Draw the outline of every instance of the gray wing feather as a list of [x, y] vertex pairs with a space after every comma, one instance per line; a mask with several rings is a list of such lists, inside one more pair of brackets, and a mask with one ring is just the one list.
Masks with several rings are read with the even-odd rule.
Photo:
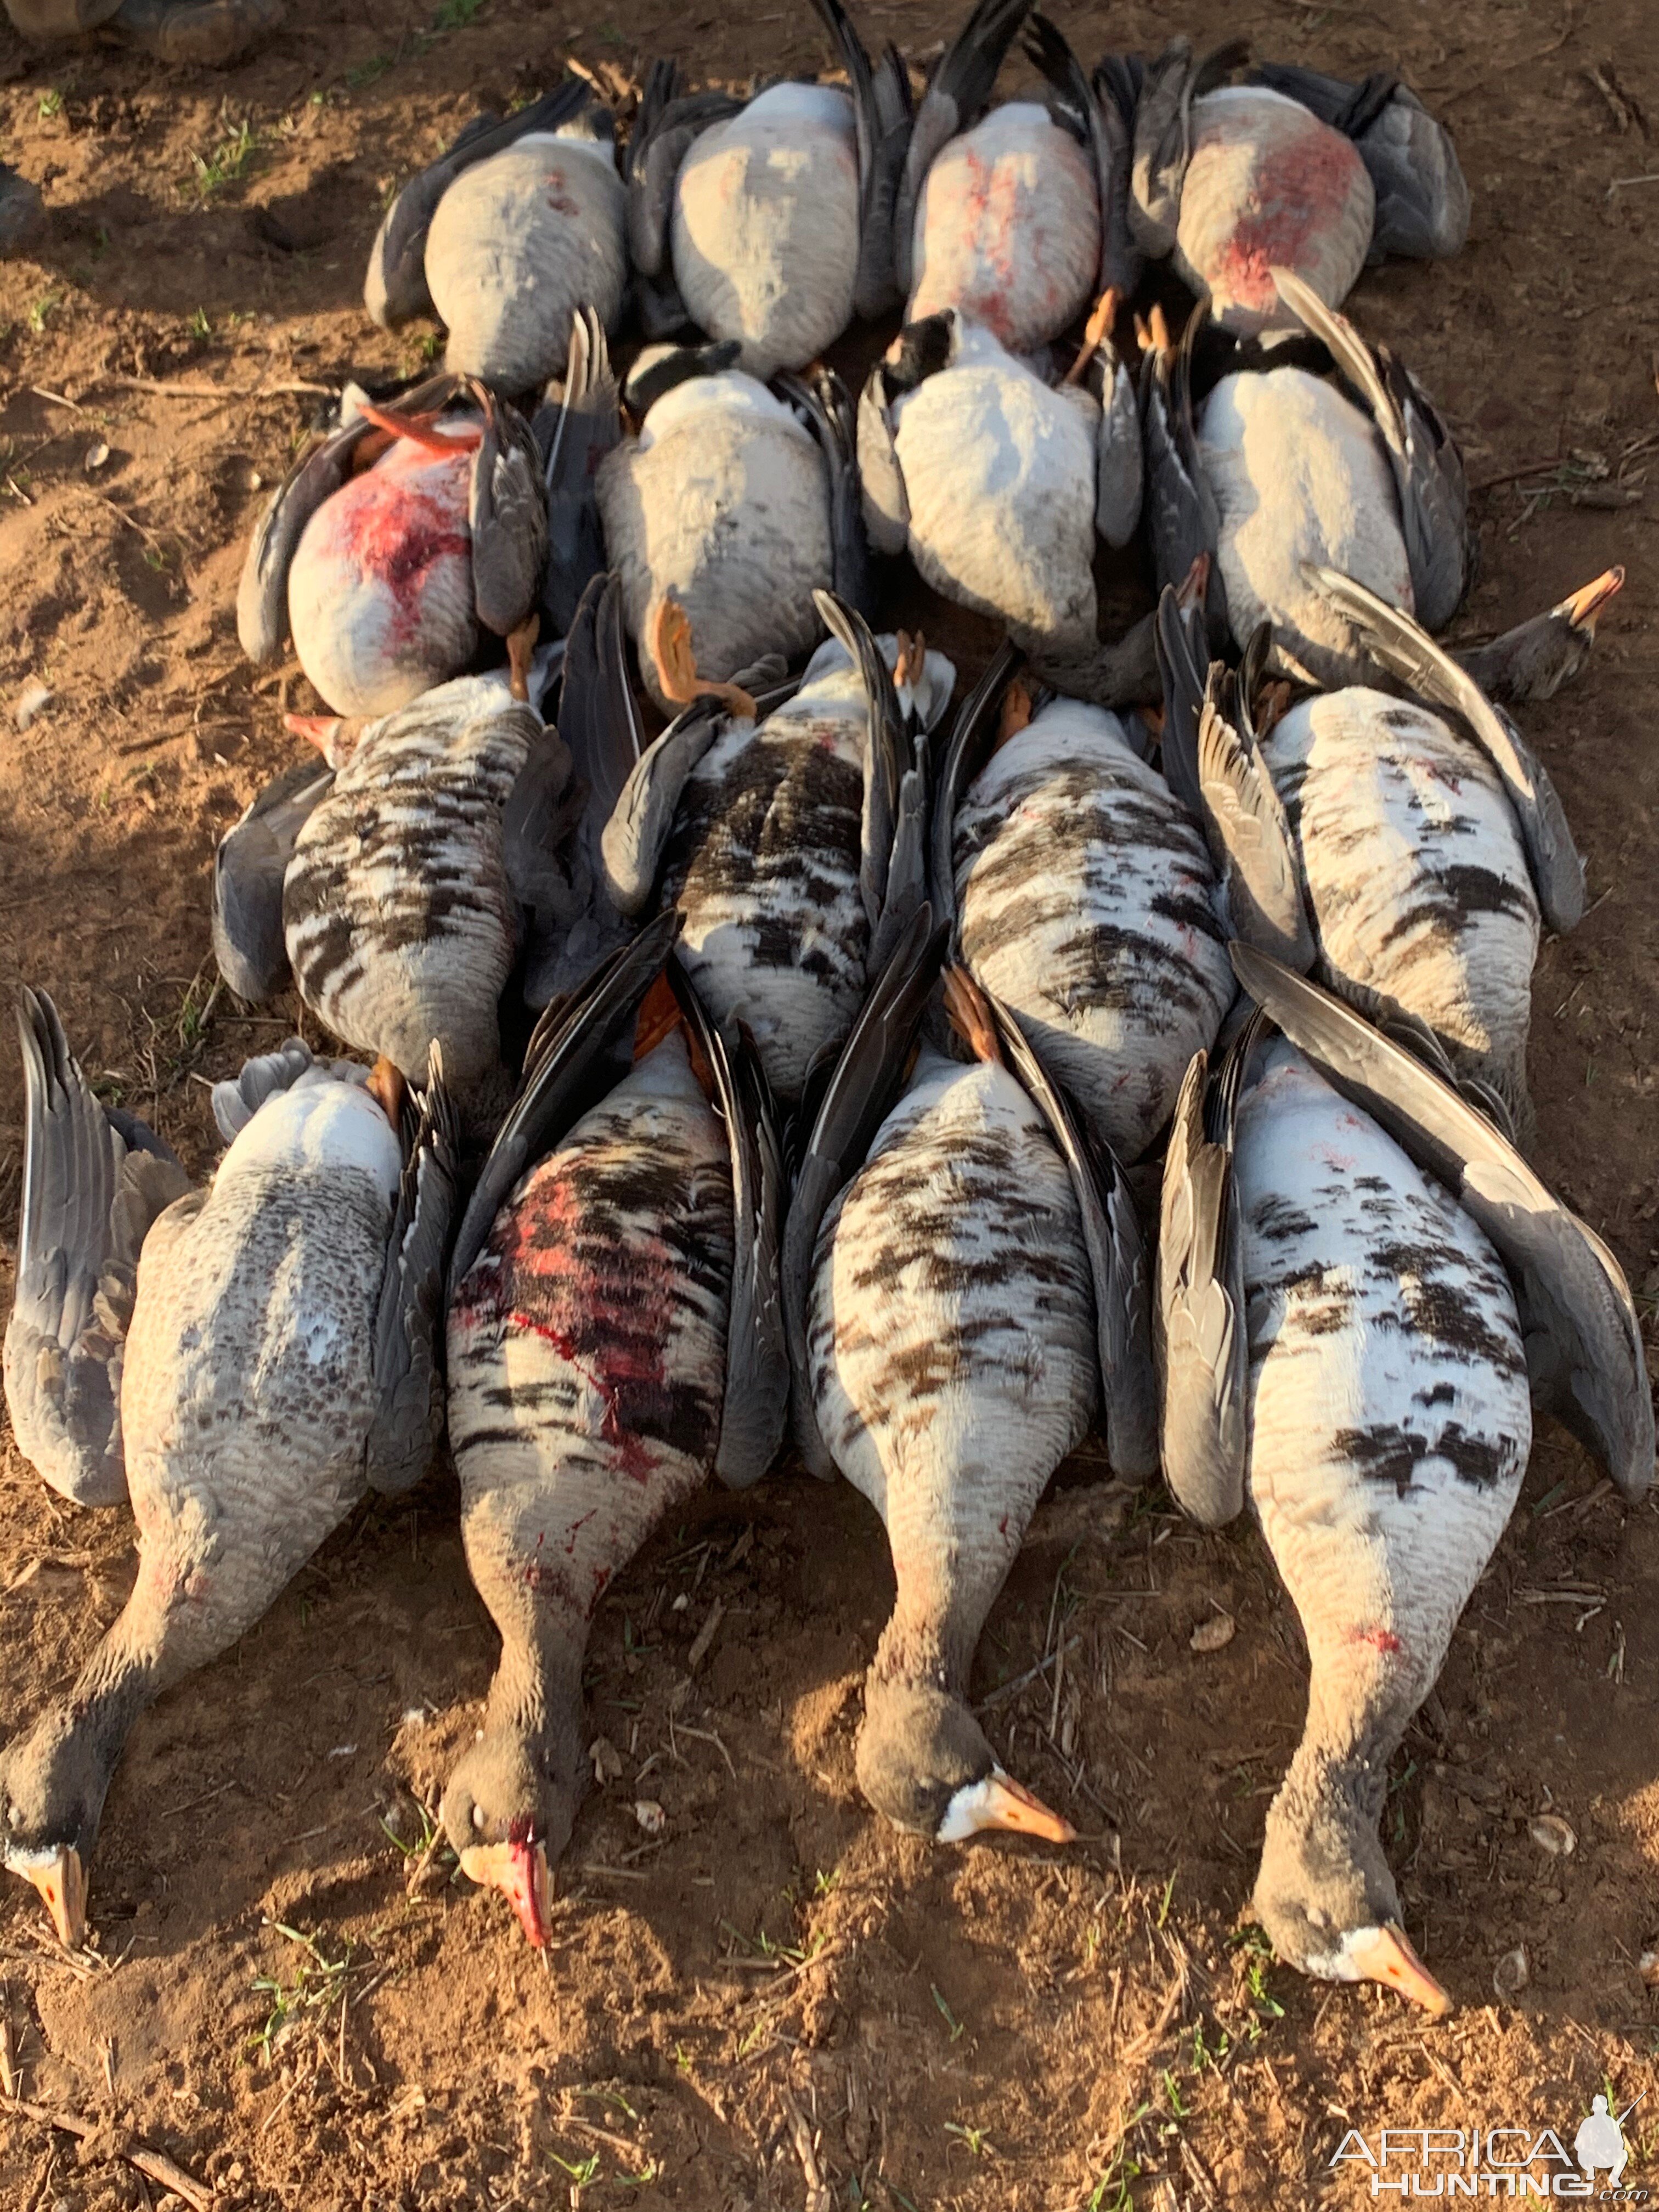
[[689, 94], [678, 94], [678, 70], [672, 61], [653, 62], [624, 161], [628, 240], [634, 264], [643, 277], [654, 280], [668, 273], [671, 214], [678, 171], [692, 143], [706, 130], [738, 112], [745, 103], [733, 94], [712, 88]]
[[375, 1325], [374, 1367], [377, 1408], [365, 1446], [367, 1480], [381, 1494], [400, 1495], [422, 1479], [443, 1428], [442, 1325], [444, 1266], [459, 1181], [459, 1127], [444, 1085], [441, 1049], [434, 1043], [414, 1140], [409, 1152], [396, 1200]]
[[860, 677], [866, 696], [867, 713], [860, 881], [863, 901], [872, 938], [879, 927], [887, 899], [902, 780], [915, 765], [909, 734], [898, 703], [890, 672], [864, 617], [836, 595], [818, 590], [812, 595], [822, 621], [847, 651]]
[[812, 0], [812, 4], [847, 70], [854, 111], [860, 176], [860, 252], [854, 302], [856, 313], [865, 319], [878, 315], [896, 302], [898, 290], [893, 267], [893, 209], [912, 123], [908, 74], [890, 45], [878, 71], [873, 71], [867, 52], [840, 0]]
[[954, 935], [956, 921], [953, 848], [954, 819], [968, 787], [988, 757], [997, 732], [1000, 703], [1008, 685], [1022, 665], [1023, 654], [1011, 641], [1005, 642], [958, 711], [947, 750], [933, 817], [929, 896], [934, 915]]
[[519, 1094], [501, 1122], [465, 1208], [449, 1262], [446, 1304], [453, 1302], [457, 1288], [483, 1248], [498, 1212], [524, 1172], [556, 1145], [610, 1082], [603, 1079], [609, 1054], [659, 969], [678, 930], [678, 916], [671, 913], [656, 918], [621, 949], [601, 962], [576, 993], [549, 1006], [531, 1038]]
[[276, 657], [288, 633], [287, 580], [293, 555], [310, 516], [345, 482], [356, 448], [374, 426], [359, 417], [329, 434], [294, 468], [270, 497], [250, 541], [238, 587], [237, 623], [239, 641], [248, 659], [260, 665]]
[[1237, 726], [1227, 711], [1222, 690], [1243, 690], [1218, 662], [1209, 671], [1198, 729], [1197, 779], [1204, 805], [1201, 821], [1220, 872], [1228, 918], [1234, 933], [1304, 972], [1312, 965], [1317, 951], [1304, 897], [1297, 848], [1281, 801], [1249, 736], [1241, 696]]
[[1115, 100], [1087, 78], [1068, 42], [1052, 22], [1041, 12], [1031, 15], [1021, 40], [1025, 54], [1046, 80], [1089, 149], [1095, 173], [1100, 215], [1102, 246], [1098, 271], [1098, 289], [1115, 289], [1127, 298], [1136, 289], [1145, 261], [1131, 236], [1128, 223], [1132, 149], [1130, 127]]
[[1248, 1345], [1241, 1240], [1235, 1212], [1231, 1127], [1218, 1143], [1206, 1133], [1204, 1112], [1208, 1056], [1201, 1049], [1190, 1062], [1176, 1103], [1164, 1170], [1154, 1304], [1154, 1331], [1161, 1384], [1161, 1455], [1165, 1479], [1182, 1507], [1206, 1527], [1218, 1527], [1235, 1517], [1243, 1504], [1248, 1449]]
[[870, 545], [878, 552], [889, 556], [902, 556], [908, 548], [910, 516], [907, 492], [894, 441], [894, 433], [880, 362], [872, 368], [860, 396], [857, 422], [857, 460], [863, 519]]
[[526, 422], [516, 409], [499, 400], [475, 379], [471, 389], [483, 414], [483, 433], [474, 455], [469, 485], [469, 523], [471, 537], [475, 607], [482, 625], [501, 637], [520, 627], [535, 605], [548, 544], [548, 516], [540, 451]]
[[564, 636], [571, 629], [580, 601], [592, 577], [605, 567], [604, 542], [594, 483], [600, 461], [620, 441], [622, 432], [618, 387], [602, 324], [590, 306], [576, 311], [562, 395], [556, 413], [545, 409], [532, 426], [544, 440], [548, 550], [541, 607], [551, 635]]
[[601, 835], [601, 850], [606, 883], [621, 912], [630, 916], [642, 912], [652, 898], [662, 853], [675, 818], [687, 779], [724, 726], [728, 716], [717, 702], [707, 699], [694, 703], [659, 736], [637, 762]]
[[787, 1424], [790, 1372], [781, 1301], [779, 1267], [783, 1176], [774, 1104], [751, 1036], [740, 1027], [735, 1053], [712, 1024], [678, 958], [671, 955], [667, 970], [672, 988], [714, 1076], [717, 1108], [727, 1133], [733, 1196], [733, 1268], [727, 1337], [725, 1391], [714, 1470], [729, 1488], [745, 1489], [761, 1479], [775, 1456]]
[[1372, 658], [1426, 702], [1457, 714], [1494, 765], [1514, 808], [1545, 921], [1558, 933], [1566, 933], [1582, 919], [1585, 904], [1584, 871], [1559, 796], [1545, 769], [1512, 721], [1486, 697], [1471, 676], [1410, 618], [1359, 584], [1329, 569], [1310, 566], [1304, 572], [1322, 594], [1351, 620]]
[[829, 1206], [860, 1166], [903, 1079], [908, 1058], [945, 951], [946, 931], [934, 928], [931, 908], [921, 907], [850, 1031], [824, 1091], [794, 1184], [784, 1230], [781, 1269], [781, 1291], [792, 1382], [792, 1401], [797, 1443], [811, 1471], [826, 1480], [836, 1471], [813, 1411], [808, 1357], [807, 1312], [817, 1234]]
[[1105, 350], [1105, 380], [1097, 459], [1096, 530], [1105, 544], [1119, 550], [1128, 544], [1139, 526], [1144, 495], [1145, 453], [1136, 388], [1127, 366], [1109, 346]]
[[211, 938], [219, 970], [228, 988], [246, 1003], [263, 1003], [281, 990], [289, 974], [282, 913], [283, 879], [301, 830], [333, 782], [333, 773], [313, 757], [297, 762], [258, 795], [235, 825], [222, 838], [216, 850], [211, 910]]
[[5, 1334], [3, 1365], [7, 1401], [17, 1445], [52, 1487], [81, 1504], [118, 1503], [126, 1492], [120, 1419], [120, 1382], [141, 1247], [155, 1218], [191, 1187], [172, 1150], [134, 1117], [121, 1115], [119, 1127], [94, 1096], [70, 1049], [50, 997], [23, 988], [19, 994], [17, 1018], [25, 1083], [25, 1150], [15, 1302]]
[[1143, 1236], [1126, 1177], [1109, 1146], [1085, 1127], [1061, 1085], [1049, 1077], [1012, 1012], [981, 984], [979, 988], [989, 1006], [1008, 1064], [1042, 1115], [1068, 1170], [1079, 1203], [1094, 1291], [1104, 1424], [1112, 1468], [1124, 1480], [1142, 1483], [1156, 1473], [1158, 1466], [1158, 1396], [1153, 1364], [1147, 1260]]
[[805, 413], [823, 456], [830, 487], [833, 586], [837, 596], [873, 621], [876, 613], [868, 541], [863, 516], [858, 448], [858, 428], [850, 398], [840, 377], [831, 369], [820, 368], [809, 380], [784, 371], [773, 379], [775, 390]]
[[1644, 1494], [1654, 1474], [1655, 1423], [1639, 1320], [1624, 1273], [1603, 1241], [1548, 1191], [1513, 1146], [1457, 1091], [1334, 996], [1248, 947], [1232, 946], [1231, 959], [1243, 986], [1291, 1041], [1343, 1094], [1372, 1115], [1418, 1164], [1446, 1185], [1498, 1249], [1514, 1281], [1535, 1403], [1557, 1415], [1597, 1453], [1624, 1493], [1634, 1501]]

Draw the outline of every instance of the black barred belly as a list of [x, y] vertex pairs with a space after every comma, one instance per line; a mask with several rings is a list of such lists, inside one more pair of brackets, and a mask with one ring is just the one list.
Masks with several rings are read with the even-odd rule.
[[666, 1041], [519, 1185], [458, 1292], [449, 1319], [449, 1430], [463, 1492], [464, 1534], [475, 1579], [497, 1618], [516, 1589], [589, 1616], [606, 1585], [671, 1505], [705, 1479], [717, 1447], [722, 1405], [733, 1238], [729, 1157], [723, 1129], [696, 1085], [678, 1034]]
[[750, 1025], [770, 1083], [783, 1099], [798, 1098], [808, 1067], [819, 1050], [845, 1036], [864, 1000], [869, 931], [860, 886], [863, 778], [860, 753], [864, 719], [825, 715], [805, 722], [791, 714], [786, 732], [734, 728], [716, 743], [688, 781], [664, 862], [664, 902], [679, 904], [685, 919], [678, 951], [706, 1004], [721, 1024], [738, 1017]]
[[1060, 700], [999, 750], [971, 787], [956, 817], [953, 853], [962, 955], [978, 979], [1009, 1005], [1049, 1073], [1063, 1083], [1123, 1159], [1137, 1159], [1165, 1124], [1192, 1053], [1212, 1044], [1236, 988], [1213, 906], [1214, 874], [1200, 834], [1159, 775], [1130, 750], [1113, 715]]
[[500, 813], [539, 726], [528, 708], [500, 711], [499, 685], [469, 719], [459, 719], [453, 694], [481, 679], [463, 679], [386, 720], [362, 746], [302, 829], [284, 883], [283, 921], [300, 995], [336, 1035], [356, 1048], [388, 1055], [410, 1080], [425, 1080], [428, 1043], [441, 1042], [450, 1085], [463, 1094], [495, 1068], [500, 1055], [496, 1004], [514, 957], [518, 919], [502, 855]]
[[1432, 1677], [1464, 1601], [1502, 1533], [1520, 1487], [1531, 1439], [1529, 1384], [1513, 1293], [1502, 1262], [1476, 1224], [1373, 1121], [1343, 1099], [1281, 1040], [1270, 1048], [1238, 1111], [1237, 1191], [1242, 1215], [1250, 1354], [1250, 1493], [1267, 1540], [1305, 1626], [1316, 1667], [1363, 1646], [1406, 1668], [1419, 1697]]

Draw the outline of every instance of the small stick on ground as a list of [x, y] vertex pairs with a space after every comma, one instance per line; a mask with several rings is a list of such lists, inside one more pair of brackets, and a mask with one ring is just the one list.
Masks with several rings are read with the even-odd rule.
[[0, 2089], [7, 2099], [15, 2099], [20, 2092], [16, 2062], [15, 2037], [11, 2017], [9, 1985], [0, 1982]]
[[[143, 2142], [136, 2142], [116, 2154], [137, 2172], [182, 2198], [196, 2212], [210, 2212], [215, 2200], [214, 2190], [198, 2182], [167, 2154]], [[82, 2140], [100, 2132], [95, 2124], [72, 2114], [17, 2097], [0, 2108], [0, 2113], [22, 2115]]]
[[811, 2128], [796, 2099], [787, 2087], [781, 2087], [780, 2094], [796, 2154], [801, 2165], [806, 2185], [806, 2212], [832, 2212], [832, 2197], [817, 2160]]

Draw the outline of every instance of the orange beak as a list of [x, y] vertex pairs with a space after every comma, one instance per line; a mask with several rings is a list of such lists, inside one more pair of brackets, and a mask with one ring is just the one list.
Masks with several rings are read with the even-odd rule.
[[1363, 1977], [1388, 1985], [1438, 2019], [1454, 2010], [1454, 2000], [1425, 1968], [1401, 1928], [1389, 1921], [1370, 1933], [1365, 1942], [1350, 1946], [1348, 1956]]
[[84, 1945], [87, 1921], [87, 1879], [78, 1852], [65, 1845], [52, 1859], [22, 1869], [45, 1903], [58, 1937], [67, 1949], [78, 1950]]
[[1566, 615], [1573, 628], [1586, 630], [1593, 638], [1600, 615], [1624, 586], [1626, 572], [1622, 565], [1613, 567], [1565, 600], [1558, 611]]
[[1078, 1831], [1024, 1785], [997, 1769], [982, 1781], [958, 1792], [939, 1835], [939, 1840], [964, 1840], [972, 1833], [996, 1830], [1027, 1834], [1059, 1844], [1075, 1841]]
[[551, 1878], [544, 1844], [522, 1840], [468, 1847], [459, 1856], [460, 1870], [480, 1887], [496, 1887], [507, 1897], [530, 1944], [538, 1950], [545, 1948], [550, 1930]]

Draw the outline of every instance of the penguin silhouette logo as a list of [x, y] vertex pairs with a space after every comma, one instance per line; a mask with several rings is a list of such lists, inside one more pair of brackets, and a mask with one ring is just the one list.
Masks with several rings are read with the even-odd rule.
[[1591, 2113], [1582, 2121], [1574, 2140], [1574, 2157], [1586, 2181], [1593, 2182], [1598, 2170], [1607, 2170], [1611, 2187], [1620, 2187], [1628, 2155], [1620, 2123], [1627, 2112], [1616, 2118], [1609, 2112], [1607, 2095], [1597, 2093], [1593, 2099]]

